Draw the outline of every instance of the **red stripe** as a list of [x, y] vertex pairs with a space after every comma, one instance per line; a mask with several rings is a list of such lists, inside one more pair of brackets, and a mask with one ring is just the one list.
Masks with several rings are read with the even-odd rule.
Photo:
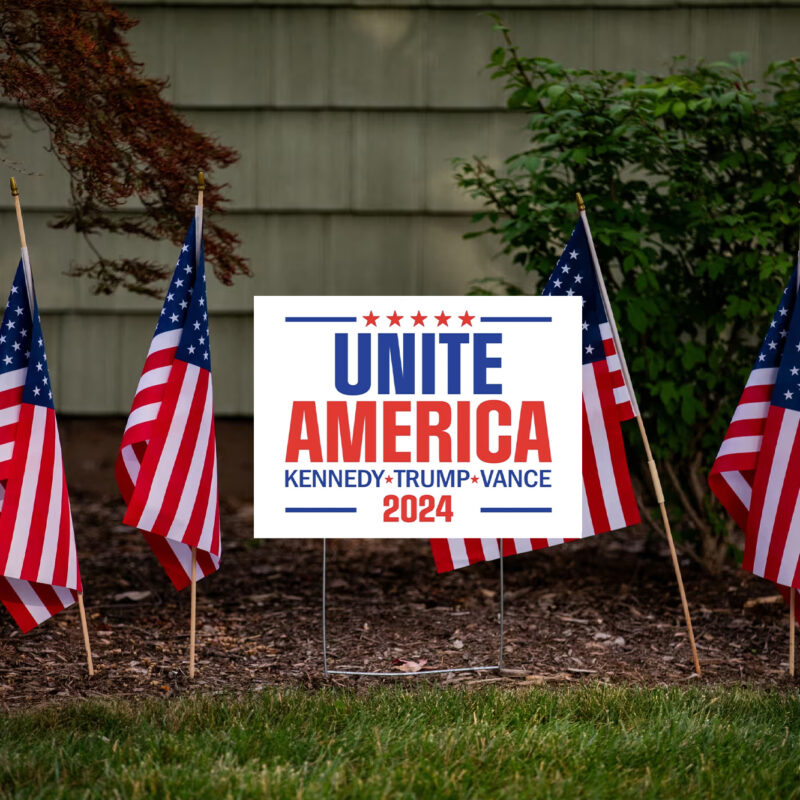
[[[512, 555], [516, 555], [518, 552], [516, 547], [516, 543], [514, 539], [503, 539], [503, 557]], [[539, 540], [545, 542], [546, 544], [546, 540]], [[499, 547], [499, 540], [498, 541], [498, 549]]]
[[201, 424], [208, 386], [209, 372], [199, 368], [197, 380], [192, 396], [189, 410], [174, 463], [171, 468], [164, 498], [155, 521], [150, 531], [167, 537], [175, 516], [190, 467]]
[[22, 569], [20, 577], [30, 581], [37, 580], [47, 526], [47, 520], [52, 483], [55, 442], [55, 419], [51, 409], [46, 409], [42, 450], [39, 463], [32, 466], [33, 474], [29, 471], [26, 477], [26, 483], [35, 480], [36, 486], [33, 506]]
[[0, 427], [0, 444], [5, 444], [14, 441], [18, 422], [14, 422], [14, 423]]
[[447, 539], [431, 539], [430, 543], [436, 569], [438, 573], [448, 572], [454, 570], [449, 543]]
[[606, 357], [611, 357], [609, 356], [615, 355], [615, 348], [614, 344], [613, 339], [603, 339], [603, 344], [604, 350]]
[[140, 391], [135, 395], [131, 409], [131, 412], [138, 408], [143, 406], [157, 403], [161, 401], [166, 383], [166, 382], [148, 387]]
[[[760, 451], [749, 451], [751, 452], [733, 453], [718, 457], [712, 467], [712, 474], [717, 474], [725, 472], [734, 472], [751, 471], [755, 469], [759, 459]], [[760, 449], [763, 449], [763, 441]]]
[[217, 569], [213, 562], [210, 554], [206, 551], [201, 549], [197, 549], [197, 562], [198, 578], [206, 576], [212, 573]]
[[619, 369], [609, 373], [609, 378], [612, 388], [618, 388], [625, 385], [625, 381], [623, 373]]
[[[708, 478], [708, 482], [712, 492], [717, 498], [742, 531], [746, 530], [747, 524], [748, 509], [731, 488], [725, 479], [719, 474], [712, 473]], [[741, 475], [752, 485], [753, 472], [750, 470]]]
[[[606, 381], [597, 380], [598, 391], [606, 435], [611, 458], [616, 488], [626, 525], [637, 524], [640, 520], [638, 510], [630, 477], [620, 423], [616, 416], [615, 402], [612, 390]], [[608, 527], [599, 529], [595, 528], [595, 533], [604, 532], [610, 528]], [[600, 368], [599, 363], [595, 363], [595, 375]]]
[[168, 347], [150, 354], [147, 357], [142, 371], [142, 375], [154, 369], [170, 366], [173, 362], [178, 349], [176, 345], [175, 347]]
[[167, 575], [177, 590], [181, 590], [190, 584], [191, 580], [187, 575], [179, 560], [172, 550], [167, 540], [162, 536], [142, 531], [144, 536], [154, 554], [164, 569]]
[[[72, 532], [71, 527], [71, 513], [67, 487], [65, 477], [62, 477], [62, 490], [61, 505], [58, 524], [59, 524], [58, 545], [54, 567], [54, 575], [53, 579], [54, 585], [65, 585], [68, 579], [69, 559]], [[81, 591], [80, 577], [78, 573], [78, 587]]]
[[617, 418], [619, 422], [623, 422], [635, 418], [636, 414], [633, 409], [632, 403], [628, 400], [617, 405]]
[[756, 552], [758, 531], [760, 523], [768, 480], [771, 469], [784, 412], [784, 408], [772, 406], [770, 410], [765, 429], [758, 465], [754, 479], [752, 498], [746, 527], [745, 550], [743, 560], [743, 568], [752, 572]]
[[[203, 530], [208, 503], [214, 503], [217, 507], [216, 511], [215, 532], [218, 536], [218, 498], [211, 495], [211, 486], [215, 461], [215, 440], [214, 427], [212, 422], [209, 439], [207, 444], [203, 469], [194, 504], [183, 540], [186, 544], [196, 546], [200, 540]], [[212, 552], [217, 552], [212, 542]]]
[[582, 455], [582, 469], [583, 481], [592, 524], [592, 532], [607, 531], [610, 527], [604, 501], [588, 419], [585, 399], [582, 404], [583, 422]]
[[470, 538], [464, 540], [467, 557], [470, 564], [478, 563], [478, 562], [486, 560], [482, 545], [481, 540], [476, 538]]
[[21, 385], [0, 392], [0, 410], [4, 410], [21, 404], [25, 386]]
[[0, 577], [0, 599], [16, 623], [23, 633], [27, 633], [38, 625], [36, 621], [27, 609], [9, 583], [6, 578]]
[[737, 407], [744, 404], [759, 402], [770, 402], [774, 387], [774, 383], [750, 386], [745, 388], [739, 401]]
[[780, 568], [793, 515], [800, 491], [800, 425], [795, 432], [785, 474], [782, 478], [780, 487], [776, 486], [771, 481], [767, 486], [767, 492], [780, 491], [779, 501], [769, 535], [770, 539], [768, 555], [764, 575], [767, 579], [777, 582]]
[[736, 437], [755, 436], [762, 435], [767, 414], [759, 418], [740, 420], [731, 423], [725, 435], [724, 440], [728, 440]]
[[33, 407], [28, 404], [23, 404], [20, 415], [19, 428], [19, 434], [14, 447], [12, 458], [9, 464], [9, 473], [0, 521], [0, 563], [3, 574], [6, 568], [18, 509], [20, 495], [30, 440], [31, 428], [33, 413]]
[[53, 587], [47, 584], [29, 582], [51, 616], [66, 608], [56, 593]]
[[159, 459], [163, 450], [170, 423], [174, 415], [187, 365], [184, 361], [176, 361], [166, 388], [164, 398], [145, 457], [142, 462], [136, 483], [123, 523], [136, 527], [141, 516], [150, 493]]
[[129, 503], [134, 487], [123, 458], [121, 447], [115, 463], [115, 475], [118, 487], [126, 504]]

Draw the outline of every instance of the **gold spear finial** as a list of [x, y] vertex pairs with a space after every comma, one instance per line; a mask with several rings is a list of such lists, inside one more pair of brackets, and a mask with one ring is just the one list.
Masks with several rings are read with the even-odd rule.
[[577, 191], [576, 198], [579, 212], [582, 212], [586, 210], [586, 207], [581, 194]]
[[19, 195], [19, 191], [14, 177], [10, 177], [10, 183], [11, 193], [13, 197], [17, 197]]
[[204, 173], [199, 170], [197, 178], [197, 187], [198, 191], [204, 191], [205, 185], [205, 180]]

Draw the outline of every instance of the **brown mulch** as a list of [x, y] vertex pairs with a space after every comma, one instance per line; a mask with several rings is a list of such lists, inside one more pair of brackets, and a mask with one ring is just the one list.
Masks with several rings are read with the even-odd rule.
[[[118, 524], [123, 514], [121, 501], [86, 494], [72, 498], [96, 673], [88, 679], [76, 607], [22, 636], [3, 610], [0, 620], [0, 705], [7, 708], [80, 696], [125, 697], [180, 694], [192, 690], [241, 692], [269, 686], [367, 685], [378, 679], [323, 676], [321, 630], [321, 540], [252, 540], [252, 506], [223, 502], [223, 565], [221, 571], [198, 584], [198, 675], [192, 682], [187, 675], [189, 592], [176, 593], [140, 535]], [[588, 680], [644, 685], [733, 684], [787, 687], [788, 619], [784, 603], [751, 601], [775, 596], [774, 586], [734, 569], [712, 578], [687, 558], [682, 563], [704, 675], [695, 678], [671, 563], [663, 543], [637, 529], [506, 559], [506, 625], [504, 658], [509, 674], [468, 672], [430, 678], [445, 683], [500, 682], [511, 686]], [[439, 576], [435, 573], [428, 543], [423, 540], [341, 540], [328, 542], [328, 608], [330, 668], [398, 671], [397, 661], [426, 662], [423, 669], [496, 664], [498, 655], [498, 562]]]

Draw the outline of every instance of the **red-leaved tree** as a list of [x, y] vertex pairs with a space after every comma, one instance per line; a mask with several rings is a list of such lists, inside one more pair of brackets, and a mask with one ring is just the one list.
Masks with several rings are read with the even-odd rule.
[[[97, 293], [110, 293], [120, 286], [136, 292], [154, 294], [154, 284], [169, 274], [163, 265], [137, 258], [110, 259], [102, 256], [91, 236], [105, 231], [181, 242], [196, 199], [194, 177], [199, 170], [206, 172], [226, 167], [238, 159], [238, 153], [192, 128], [161, 95], [167, 81], [144, 77], [143, 65], [133, 59], [124, 35], [137, 21], [102, 0], [4, 0], [0, 5], [0, 92], [23, 112], [41, 120], [49, 131], [52, 150], [70, 176], [71, 207], [51, 224], [57, 228], [72, 228], [85, 236], [96, 257], [92, 263], [73, 265], [69, 273], [90, 278]], [[213, 219], [225, 200], [221, 186], [208, 181], [203, 202], [211, 217], [205, 224], [205, 252], [221, 282], [231, 284], [235, 275], [250, 274], [246, 260], [238, 252], [240, 239]], [[138, 198], [141, 208], [131, 201]]]

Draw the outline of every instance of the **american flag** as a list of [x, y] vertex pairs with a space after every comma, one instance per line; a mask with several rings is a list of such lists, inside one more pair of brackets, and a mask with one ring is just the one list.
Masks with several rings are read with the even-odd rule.
[[800, 588], [800, 430], [800, 309], [797, 300], [799, 275], [796, 267], [774, 315], [709, 476], [710, 488], [746, 535], [743, 568], [783, 586]]
[[78, 592], [82, 592], [71, 513], [64, 473], [52, 391], [38, 308], [31, 283], [32, 313], [25, 277], [27, 251], [23, 249], [23, 257], [18, 266], [4, 314], [0, 338], [0, 598], [22, 631], [27, 632], [76, 601]]
[[[587, 230], [581, 217], [544, 290], [543, 295], [579, 295], [583, 301], [582, 382], [583, 408], [583, 519], [582, 534], [586, 536], [614, 530], [638, 523], [640, 519], [628, 470], [620, 422], [636, 417], [635, 401], [628, 392], [594, 267]], [[495, 538], [476, 539], [432, 539], [431, 544], [437, 571], [444, 572], [499, 557], [499, 540]], [[554, 546], [578, 537], [551, 539], [508, 539], [503, 542], [503, 556]]]
[[197, 576], [198, 580], [219, 568], [221, 550], [207, 301], [202, 240], [202, 210], [199, 206], [180, 252], [128, 418], [116, 464], [117, 483], [128, 507], [123, 522], [140, 529], [177, 590], [190, 584], [192, 546], [197, 548]]

